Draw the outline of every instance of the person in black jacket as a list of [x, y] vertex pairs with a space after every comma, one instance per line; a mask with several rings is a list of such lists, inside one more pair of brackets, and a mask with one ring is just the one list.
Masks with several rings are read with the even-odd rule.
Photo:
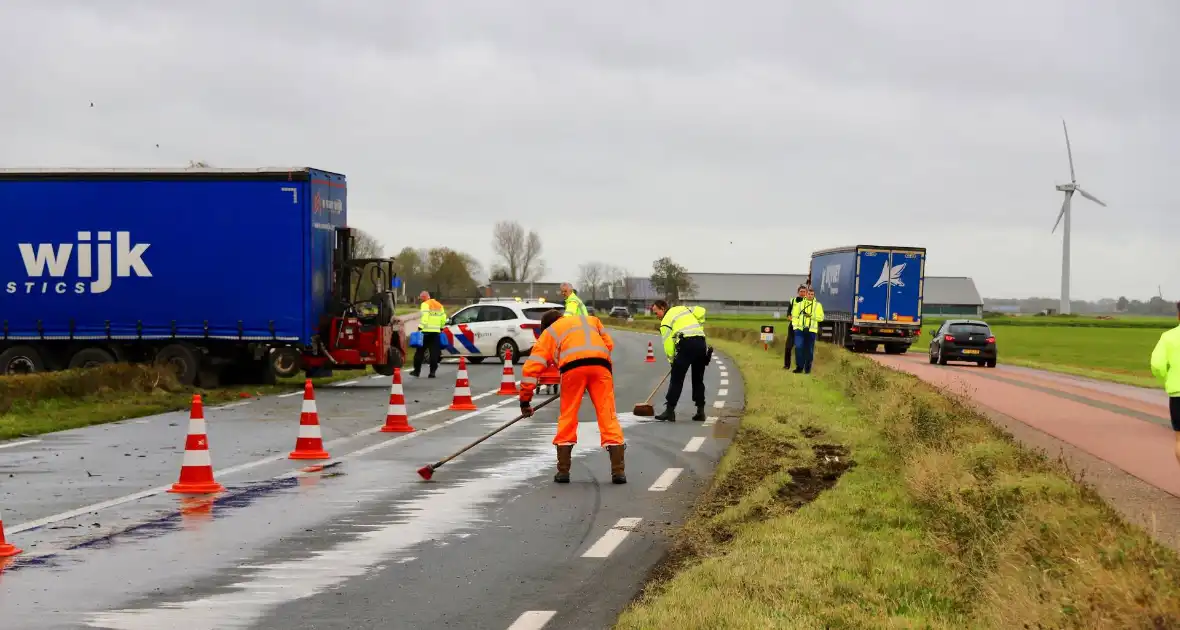
[[[786, 369], [790, 369], [791, 363], [791, 358], [794, 346], [794, 332], [793, 323], [791, 320], [791, 306], [789, 303], [787, 316], [788, 324], [785, 339], [784, 363], [782, 368]], [[799, 285], [797, 291], [797, 295], [792, 302], [798, 302], [803, 300], [806, 294], [807, 289], [806, 285]]]

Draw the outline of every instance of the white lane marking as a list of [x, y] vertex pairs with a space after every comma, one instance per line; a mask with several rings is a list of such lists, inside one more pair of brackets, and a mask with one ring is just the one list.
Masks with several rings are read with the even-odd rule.
[[724, 386], [728, 386], [730, 381], [726, 378], [724, 378], [720, 380], [720, 385]]
[[719, 397], [723, 397], [727, 396], [728, 392], [728, 389], [719, 389], [717, 393], [718, 398]]
[[724, 407], [724, 401], [722, 400], [716, 400], [713, 404], [714, 408], [718, 408], [719, 409]]
[[392, 376], [388, 377], [383, 375], [378, 374], [370, 377], [373, 380], [378, 380], [386, 378], [388, 378], [392, 379]]
[[669, 468], [662, 473], [657, 479], [648, 489], [649, 491], [658, 492], [666, 491], [675, 481], [684, 470], [681, 468]]
[[[6, 534], [11, 535], [67, 520], [93, 512], [97, 512], [162, 493], [171, 488], [171, 484], [154, 488], [96, 503], [6, 528]], [[223, 477], [287, 459], [287, 455], [279, 454], [232, 467], [214, 471], [217, 477]], [[326, 448], [379, 432], [382, 426], [376, 426], [356, 433], [324, 442]], [[375, 446], [382, 447], [399, 440], [404, 440], [435, 428], [429, 427], [415, 432], [399, 435]], [[410, 416], [409, 421], [424, 418], [449, 409], [449, 404]], [[497, 405], [471, 412], [442, 424], [447, 426], [462, 419], [469, 418], [496, 407]], [[498, 389], [471, 397], [476, 400], [495, 394]], [[298, 475], [298, 471], [279, 476], [284, 477]], [[510, 398], [500, 404], [516, 400]]]
[[231, 403], [219, 406], [211, 407], [210, 410], [219, 410], [240, 407], [251, 404], [252, 401], [242, 401], [240, 402]]
[[720, 372], [720, 376], [724, 378], [728, 378], [728, 372], [723, 370]]
[[40, 442], [42, 440], [36, 439], [30, 439], [24, 440], [0, 444], [0, 449], [11, 448]]
[[691, 438], [683, 450], [685, 452], [697, 452], [701, 448], [704, 443], [706, 438], [700, 436]]
[[718, 417], [707, 417], [702, 426], [710, 426], [715, 425], [718, 420]]
[[338, 387], [343, 387], [348, 386], [355, 385], [359, 382], [356, 380], [347, 381], [334, 384], [333, 386]]
[[305, 392], [302, 391], [296, 391], [285, 394], [283, 394], [276, 397], [278, 398], [286, 398], [301, 395]]
[[540, 630], [556, 615], [556, 611], [525, 611], [507, 630]]
[[[282, 561], [268, 560], [265, 554], [251, 554], [236, 561], [240, 577], [231, 589], [221, 589], [210, 595], [178, 594], [177, 599], [151, 602], [140, 608], [88, 613], [84, 623], [101, 628], [127, 630], [156, 630], [160, 628], [183, 628], [187, 630], [237, 630], [256, 626], [270, 611], [280, 606], [340, 588], [347, 580], [368, 574], [376, 567], [392, 561], [427, 543], [443, 541], [460, 533], [477, 531], [483, 526], [487, 510], [540, 475], [552, 469], [552, 430], [533, 424], [518, 429], [529, 449], [489, 468], [476, 469], [470, 480], [425, 488], [407, 500], [395, 499], [399, 509], [381, 522], [382, 529], [367, 529], [354, 538], [324, 549], [311, 550]], [[592, 432], [584, 438], [591, 443], [597, 436], [596, 427], [585, 427]], [[586, 456], [595, 449], [580, 449]]]
[[625, 540], [630, 533], [631, 528], [636, 527], [643, 519], [636, 517], [626, 517], [621, 519], [610, 529], [583, 554], [582, 558], [606, 558]]

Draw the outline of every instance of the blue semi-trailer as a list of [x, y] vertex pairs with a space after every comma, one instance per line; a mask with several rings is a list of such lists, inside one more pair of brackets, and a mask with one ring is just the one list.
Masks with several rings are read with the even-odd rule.
[[825, 312], [825, 320], [820, 326], [819, 339], [843, 345], [855, 351], [874, 351], [879, 347], [892, 354], [904, 354], [920, 333], [922, 314], [926, 250], [919, 247], [857, 245], [816, 251], [812, 255], [809, 279]]
[[394, 314], [393, 259], [356, 260], [352, 258], [353, 232], [347, 225], [347, 183], [343, 175], [308, 167], [249, 169], [0, 169], [0, 209], [6, 225], [0, 244], [0, 375], [92, 366], [121, 360], [171, 364], [182, 383], [212, 386], [225, 382], [270, 383], [277, 377], [369, 366], [387, 374], [401, 364], [406, 345]]

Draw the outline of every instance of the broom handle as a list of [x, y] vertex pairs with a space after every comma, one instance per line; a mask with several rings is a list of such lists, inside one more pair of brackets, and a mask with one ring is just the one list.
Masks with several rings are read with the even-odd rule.
[[646, 404], [650, 404], [652, 399], [666, 380], [670, 374], [671, 369], [669, 369], [661, 380], [657, 385], [652, 391], [645, 403]]
[[[498, 428], [475, 441], [471, 443], [459, 451], [441, 460], [433, 465], [432, 468], [437, 468], [491, 437], [527, 416], [522, 413], [513, 419], [502, 425]], [[532, 409], [535, 411], [559, 398], [561, 394], [557, 394], [547, 399]]]

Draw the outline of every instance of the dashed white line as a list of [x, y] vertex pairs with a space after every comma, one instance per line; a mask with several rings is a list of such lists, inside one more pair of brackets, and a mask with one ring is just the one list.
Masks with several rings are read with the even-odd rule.
[[723, 408], [725, 404], [723, 400], [715, 400], [713, 404], [714, 408], [719, 408], [717, 409]]
[[334, 384], [333, 386], [338, 387], [343, 387], [348, 386], [355, 385], [359, 382], [356, 380], [347, 381]]
[[722, 397], [727, 396], [728, 392], [728, 389], [719, 389], [717, 393], [717, 397]]
[[710, 426], [715, 425], [718, 420], [718, 417], [712, 416], [711, 417], [707, 417], [705, 421], [703, 422], [703, 426]]
[[684, 470], [681, 468], [669, 468], [662, 473], [657, 479], [648, 489], [649, 491], [658, 492], [666, 491], [675, 481]]
[[388, 378], [392, 379], [392, 377], [390, 376], [386, 376], [378, 374], [370, 377], [373, 380], [378, 380], [386, 378]]
[[630, 533], [630, 529], [637, 526], [643, 519], [636, 517], [626, 517], [621, 519], [610, 529], [583, 554], [582, 558], [606, 558], [625, 540]]
[[302, 391], [296, 391], [285, 394], [283, 394], [276, 397], [278, 398], [286, 398], [301, 395], [305, 392]]
[[32, 444], [42, 441], [38, 439], [30, 439], [28, 440], [23, 440], [0, 444], [0, 449], [10, 448]]
[[683, 450], [685, 452], [697, 452], [703, 445], [705, 441], [705, 437], [701, 437], [697, 436], [690, 439], [688, 443]]
[[516, 620], [507, 630], [540, 630], [556, 615], [556, 611], [527, 611], [520, 616]]
[[726, 378], [722, 378], [720, 381], [720, 385], [724, 386], [728, 386], [730, 381]]
[[231, 403], [210, 408], [210, 410], [220, 410], [233, 408], [240, 407], [251, 404], [252, 401], [242, 401], [240, 402]]

